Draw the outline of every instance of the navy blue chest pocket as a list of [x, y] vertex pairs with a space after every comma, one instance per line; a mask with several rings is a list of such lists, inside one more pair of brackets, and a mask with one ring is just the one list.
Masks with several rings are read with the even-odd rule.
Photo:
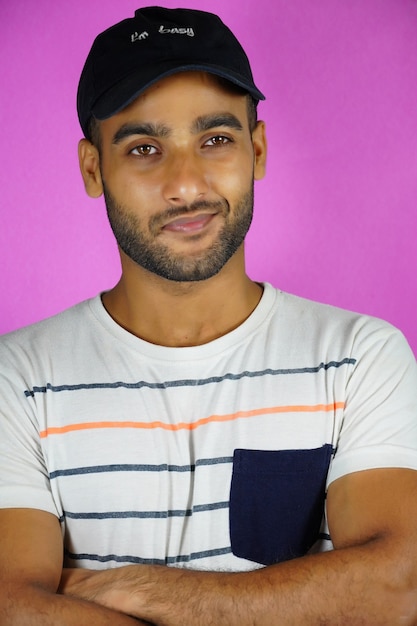
[[325, 486], [332, 450], [332, 445], [325, 445], [318, 449], [267, 451], [236, 449], [234, 453], [230, 501], [230, 531], [232, 551], [234, 555], [265, 565], [269, 565], [305, 555], [318, 538], [324, 512]]

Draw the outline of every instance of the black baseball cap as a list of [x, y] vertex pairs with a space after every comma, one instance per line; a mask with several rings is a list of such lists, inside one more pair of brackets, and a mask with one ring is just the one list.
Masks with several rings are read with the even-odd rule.
[[100, 120], [110, 117], [124, 108], [148, 87], [162, 78], [183, 71], [204, 71], [221, 77], [233, 83], [248, 93], [257, 101], [266, 99], [255, 84], [248, 59], [242, 47], [230, 29], [215, 14], [193, 9], [171, 9], [159, 7], [146, 7], [137, 10], [133, 18], [123, 20], [97, 36], [87, 57], [79, 82], [77, 98], [77, 107], [80, 124], [85, 136], [88, 137], [88, 124], [92, 116]]

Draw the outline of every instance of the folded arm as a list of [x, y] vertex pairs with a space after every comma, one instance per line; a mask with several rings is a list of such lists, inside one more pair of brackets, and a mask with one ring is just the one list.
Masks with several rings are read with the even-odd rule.
[[147, 623], [119, 612], [79, 598], [59, 595], [57, 591], [62, 572], [63, 546], [61, 531], [58, 520], [51, 514], [37, 510], [23, 509], [7, 509], [0, 511], [0, 623], [9, 626], [58, 626], [80, 626], [80, 624], [94, 624], [94, 626], [127, 626]]
[[131, 566], [100, 572], [70, 570], [65, 572], [61, 587], [62, 593], [92, 599], [96, 602], [152, 622], [158, 626], [211, 626], [225, 624], [229, 626], [336, 626], [341, 625], [416, 626], [417, 619], [417, 472], [403, 469], [381, 469], [354, 473], [339, 479], [330, 486], [327, 503], [329, 525], [335, 551], [304, 557], [251, 572], [239, 573], [200, 572], [156, 566]]

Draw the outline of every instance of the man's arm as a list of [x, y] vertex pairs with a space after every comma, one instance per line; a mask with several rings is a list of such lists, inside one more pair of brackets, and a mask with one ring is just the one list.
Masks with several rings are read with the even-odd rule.
[[130, 566], [105, 572], [94, 573], [69, 570], [65, 574], [62, 585], [62, 592], [91, 599], [102, 604], [148, 620], [159, 626], [338, 626], [417, 626], [417, 471], [402, 469], [380, 469], [353, 473], [335, 481], [329, 488], [327, 504], [329, 524], [335, 551], [307, 556], [251, 572], [239, 573], [200, 572], [156, 566]]
[[65, 597], [56, 593], [62, 573], [63, 545], [59, 522], [52, 514], [36, 510], [24, 509], [6, 509], [0, 511], [0, 624], [10, 626], [80, 626], [84, 624], [94, 624], [94, 626], [124, 626], [144, 624], [143, 622], [115, 611], [81, 599]]

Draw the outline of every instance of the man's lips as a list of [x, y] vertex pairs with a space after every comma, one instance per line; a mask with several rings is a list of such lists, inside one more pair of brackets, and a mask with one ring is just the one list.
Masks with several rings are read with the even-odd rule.
[[167, 231], [183, 233], [193, 232], [197, 232], [205, 228], [217, 213], [202, 213], [193, 216], [187, 215], [183, 216], [173, 220], [169, 222], [163, 226], [163, 230]]

